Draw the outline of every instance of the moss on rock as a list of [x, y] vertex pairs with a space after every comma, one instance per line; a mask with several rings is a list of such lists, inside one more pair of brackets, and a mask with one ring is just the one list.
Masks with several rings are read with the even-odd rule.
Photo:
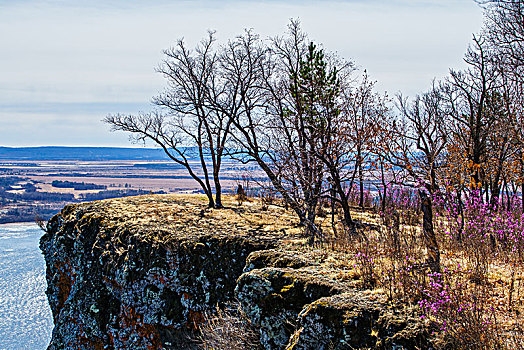
[[408, 306], [388, 303], [386, 297], [380, 294], [356, 291], [329, 297], [322, 298], [306, 306], [298, 315], [296, 330], [292, 336], [286, 348], [287, 350], [326, 349], [427, 349], [431, 347], [429, 325], [421, 319], [417, 310]]
[[47, 232], [41, 239], [40, 246], [46, 261], [47, 294], [55, 322], [50, 349], [192, 349], [193, 345], [183, 336], [203, 320], [205, 312], [236, 297], [249, 318], [259, 330], [261, 343], [267, 349], [301, 349], [404, 348], [408, 349], [427, 348], [428, 328], [411, 308], [387, 303], [382, 294], [359, 290], [358, 274], [345, 254], [301, 246], [294, 216], [283, 209], [272, 206], [262, 213], [256, 205], [216, 210], [206, 209], [200, 196], [166, 195], [152, 195], [100, 201], [67, 206], [48, 222]]
[[[168, 196], [142, 196], [67, 206], [48, 223], [48, 232], [42, 237], [40, 245], [46, 259], [48, 288], [47, 293], [55, 322], [50, 349], [90, 348], [139, 349], [159, 349], [163, 347], [183, 348], [177, 341], [181, 333], [201, 321], [203, 312], [233, 298], [237, 279], [242, 273], [247, 256], [253, 251], [275, 247], [283, 233], [261, 230], [258, 223], [252, 226], [233, 210], [208, 210], [202, 218], [202, 205], [190, 197]], [[275, 214], [268, 211], [266, 221], [274, 225], [278, 222]], [[84, 346], [89, 339], [90, 346]]]

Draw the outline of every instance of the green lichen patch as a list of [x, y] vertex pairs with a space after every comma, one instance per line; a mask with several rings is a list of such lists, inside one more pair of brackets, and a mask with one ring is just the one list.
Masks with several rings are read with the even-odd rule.
[[96, 339], [96, 346], [118, 349], [158, 349], [169, 344], [179, 344], [180, 334], [193, 329], [202, 319], [203, 312], [232, 299], [237, 278], [242, 274], [247, 256], [254, 251], [277, 247], [284, 239], [293, 238], [294, 222], [283, 210], [275, 207], [263, 212], [256, 206], [215, 210], [207, 209], [199, 196], [169, 195], [152, 195], [107, 200], [68, 206], [49, 221], [47, 233], [41, 238], [41, 247], [47, 263], [48, 299], [56, 321], [50, 348], [85, 348], [85, 339]]
[[324, 267], [316, 265], [296, 269], [271, 267], [252, 270], [241, 275], [237, 283], [236, 296], [244, 310], [253, 323], [260, 328], [261, 342], [266, 349], [283, 349], [287, 343], [291, 334], [295, 331], [294, 323], [300, 311], [307, 305], [323, 297], [335, 295], [354, 288], [353, 282], [330, 278], [330, 273]]
[[297, 320], [297, 327], [286, 348], [287, 350], [324, 349], [430, 349], [430, 327], [428, 323], [423, 321], [415, 309], [408, 306], [388, 303], [386, 297], [377, 293], [355, 291], [329, 297], [322, 298], [306, 306], [300, 313]]

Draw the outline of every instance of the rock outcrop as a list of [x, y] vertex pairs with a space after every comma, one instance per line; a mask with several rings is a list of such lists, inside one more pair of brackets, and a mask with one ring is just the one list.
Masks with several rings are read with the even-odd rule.
[[390, 305], [385, 299], [383, 295], [375, 295], [371, 293], [353, 291], [319, 299], [305, 306], [299, 314], [294, 333], [288, 343], [286, 349], [290, 350], [321, 349], [427, 349], [431, 347], [429, 340], [430, 334], [425, 323], [420, 321], [420, 316], [414, 308], [394, 304]]
[[428, 348], [428, 328], [412, 308], [389, 304], [381, 294], [358, 290], [358, 277], [350, 266], [341, 266], [333, 256], [324, 252], [304, 249], [291, 244], [297, 240], [292, 216], [278, 208], [261, 212], [255, 203], [223, 210], [205, 210], [200, 197], [156, 195], [101, 201], [68, 206], [50, 220], [40, 245], [47, 264], [48, 299], [53, 313], [55, 326], [49, 349], [191, 349], [195, 345], [186, 337], [203, 319], [203, 313], [236, 298], [260, 333], [261, 344], [267, 349], [283, 349]]

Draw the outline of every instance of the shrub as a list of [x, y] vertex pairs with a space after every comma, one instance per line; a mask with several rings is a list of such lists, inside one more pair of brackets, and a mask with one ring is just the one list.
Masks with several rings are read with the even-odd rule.
[[222, 309], [217, 306], [215, 312], [209, 312], [204, 314], [204, 322], [199, 328], [199, 335], [197, 341], [201, 349], [210, 350], [229, 350], [262, 349], [259, 341], [259, 337], [258, 333], [238, 304], [231, 304]]
[[491, 285], [487, 284], [472, 283], [469, 278], [469, 271], [464, 270], [460, 265], [451, 270], [446, 268], [442, 273], [432, 273], [428, 275], [429, 279], [427, 284], [421, 292], [421, 299], [419, 303], [426, 317], [436, 322], [440, 329], [440, 338], [447, 348], [462, 349], [502, 349], [502, 344], [497, 332], [496, 320], [493, 306], [489, 305], [489, 296], [492, 295]]

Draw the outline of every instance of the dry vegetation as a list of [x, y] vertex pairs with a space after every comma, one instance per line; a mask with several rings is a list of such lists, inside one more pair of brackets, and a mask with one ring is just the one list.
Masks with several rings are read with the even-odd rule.
[[[395, 216], [369, 208], [365, 209], [353, 208], [353, 216], [362, 223], [361, 229], [365, 234], [366, 239], [345, 234], [343, 225], [338, 221], [334, 230], [330, 220], [329, 208], [324, 207], [322, 230], [330, 239], [310, 247], [304, 238], [289, 240], [285, 249], [300, 250], [303, 258], [311, 262], [315, 269], [336, 280], [349, 282], [357, 288], [372, 290], [393, 300], [399, 300], [419, 306], [423, 315], [440, 330], [434, 335], [443, 348], [462, 349], [524, 349], [524, 333], [521, 316], [524, 311], [524, 269], [514, 253], [487, 246], [459, 244], [445, 231], [447, 218], [439, 217], [436, 232], [441, 250], [441, 274], [433, 273], [425, 263], [426, 255], [422, 238], [420, 213], [406, 210]], [[206, 210], [206, 216], [238, 226], [239, 220], [250, 226], [259, 225], [266, 230], [277, 230], [288, 233], [299, 234], [303, 228], [297, 226], [292, 213], [274, 205], [268, 206], [259, 200], [243, 200], [241, 205], [228, 196], [225, 201], [231, 208], [224, 210]], [[238, 343], [243, 331], [245, 339], [252, 339], [252, 330], [240, 311], [218, 311], [207, 316], [207, 322], [203, 327], [200, 339], [205, 349], [243, 348]], [[481, 263], [474, 259], [480, 248], [483, 254]], [[485, 268], [481, 277], [478, 273], [478, 262]]]
[[164, 195], [148, 195], [91, 202], [86, 205], [93, 210], [99, 209], [111, 218], [111, 222], [106, 222], [108, 226], [123, 226], [133, 232], [139, 232], [154, 241], [162, 240], [166, 242], [178, 237], [190, 238], [206, 235], [223, 235], [241, 237], [250, 237], [287, 238], [284, 242], [293, 243], [302, 241], [299, 236], [301, 228], [297, 226], [297, 220], [293, 214], [280, 207], [273, 205], [268, 206], [262, 202], [254, 200], [244, 203], [240, 207], [234, 197], [226, 196], [224, 202], [226, 208], [218, 210], [206, 207], [207, 200], [205, 195], [193, 194], [168, 194]]
[[255, 349], [262, 349], [258, 340], [258, 333], [247, 317], [239, 306], [232, 304], [223, 309], [218, 308], [212, 313], [206, 313], [204, 317], [204, 322], [199, 329], [200, 333], [198, 340], [201, 348], [206, 350], [227, 349], [234, 350]]
[[392, 299], [399, 299], [418, 304], [427, 318], [434, 322], [440, 329], [439, 336], [441, 343], [454, 348], [485, 349], [524, 349], [524, 331], [522, 327], [522, 313], [524, 309], [524, 268], [516, 252], [505, 250], [499, 242], [493, 244], [489, 238], [476, 244], [468, 244], [467, 240], [458, 243], [454, 237], [446, 233], [446, 218], [437, 219], [436, 235], [441, 249], [441, 273], [432, 273], [425, 264], [427, 254], [424, 248], [421, 225], [413, 217], [421, 214], [401, 212], [399, 223], [397, 217], [388, 217], [387, 213], [361, 212], [355, 215], [363, 221], [377, 225], [376, 229], [366, 230], [367, 240], [347, 240], [340, 236], [336, 237], [328, 244], [323, 244], [326, 249], [346, 252], [361, 278], [362, 287], [380, 290]]

